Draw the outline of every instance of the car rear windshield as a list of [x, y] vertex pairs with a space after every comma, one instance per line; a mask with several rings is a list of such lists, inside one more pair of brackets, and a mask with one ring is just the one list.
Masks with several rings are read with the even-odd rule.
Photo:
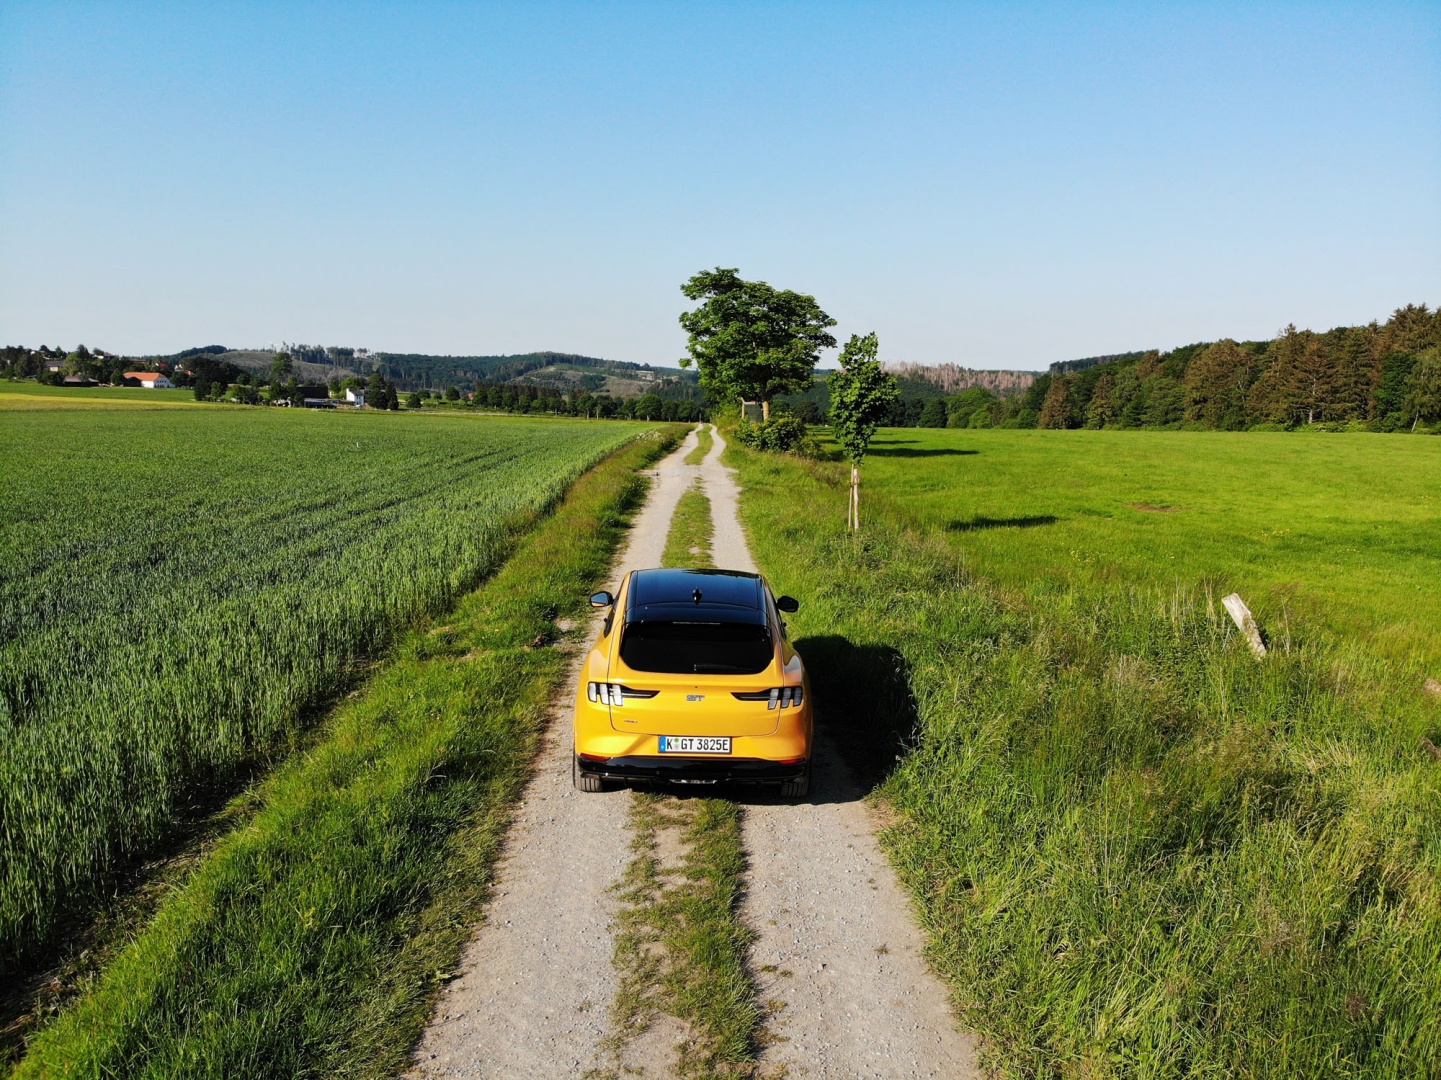
[[619, 651], [626, 666], [637, 671], [684, 674], [757, 674], [772, 662], [773, 651], [768, 627], [761, 625], [718, 622], [648, 621], [627, 625]]

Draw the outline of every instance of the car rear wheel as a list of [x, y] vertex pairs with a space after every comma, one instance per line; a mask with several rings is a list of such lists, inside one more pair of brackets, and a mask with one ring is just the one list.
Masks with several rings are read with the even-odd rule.
[[577, 790], [588, 793], [596, 793], [606, 791], [606, 782], [599, 777], [582, 773], [579, 769], [578, 760], [573, 754], [573, 784]]
[[781, 781], [779, 795], [786, 798], [805, 798], [809, 796], [811, 777], [811, 764], [807, 763], [803, 775], [795, 780]]

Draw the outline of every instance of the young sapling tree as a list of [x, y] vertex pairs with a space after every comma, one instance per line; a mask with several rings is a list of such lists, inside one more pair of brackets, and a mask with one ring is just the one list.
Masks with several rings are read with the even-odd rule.
[[830, 406], [829, 414], [833, 431], [851, 464], [851, 479], [848, 515], [848, 528], [859, 530], [859, 469], [875, 430], [885, 418], [900, 395], [895, 377], [883, 370], [878, 359], [878, 337], [873, 332], [864, 336], [852, 335], [840, 354], [840, 369], [829, 378]]

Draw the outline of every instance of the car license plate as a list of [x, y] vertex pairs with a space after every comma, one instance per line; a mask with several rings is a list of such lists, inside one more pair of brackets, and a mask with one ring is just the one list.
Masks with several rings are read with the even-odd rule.
[[669, 736], [659, 736], [659, 750], [663, 753], [718, 754], [731, 754], [731, 737]]

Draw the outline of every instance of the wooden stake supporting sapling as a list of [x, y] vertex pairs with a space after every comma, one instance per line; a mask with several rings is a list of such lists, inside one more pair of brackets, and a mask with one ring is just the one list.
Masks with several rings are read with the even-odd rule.
[[1245, 638], [1252, 653], [1259, 659], [1267, 656], [1267, 649], [1263, 641], [1257, 624], [1251, 612], [1237, 592], [1222, 598], [1222, 603]]

